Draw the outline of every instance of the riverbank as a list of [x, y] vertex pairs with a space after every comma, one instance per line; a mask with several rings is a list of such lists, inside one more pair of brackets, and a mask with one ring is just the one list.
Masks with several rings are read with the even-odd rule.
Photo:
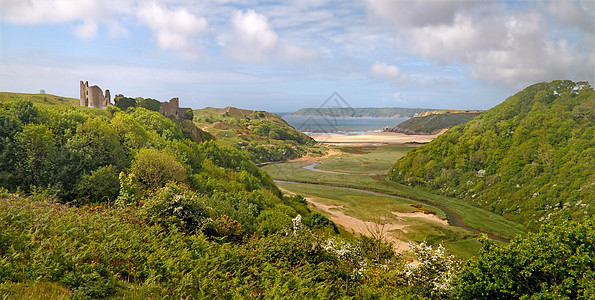
[[355, 145], [362, 144], [360, 145], [381, 144], [395, 144], [418, 143], [427, 143], [438, 137], [440, 135], [447, 131], [445, 129], [434, 135], [409, 135], [401, 133], [389, 132], [371, 132], [360, 135], [338, 134], [323, 134], [309, 135], [315, 140], [320, 143], [331, 144], [351, 144]]

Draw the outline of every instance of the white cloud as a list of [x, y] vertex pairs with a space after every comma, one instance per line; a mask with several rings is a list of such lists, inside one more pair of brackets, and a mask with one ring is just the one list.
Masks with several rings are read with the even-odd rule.
[[177, 52], [186, 58], [192, 59], [198, 57], [201, 47], [192, 42], [192, 38], [197, 35], [206, 31], [208, 24], [207, 20], [202, 17], [197, 17], [184, 8], [170, 9], [161, 6], [154, 2], [150, 2], [152, 3], [145, 5], [141, 3], [137, 15], [148, 27], [152, 29], [157, 43], [158, 47], [164, 50], [169, 50]]
[[74, 33], [78, 38], [83, 39], [94, 39], [97, 34], [98, 27], [96, 22], [88, 21], [83, 21], [82, 25], [77, 26]]
[[91, 0], [79, 0], [75, 1], [69, 0], [5, 0], [0, 2], [0, 11], [3, 19], [9, 22], [19, 24], [35, 24], [56, 23], [87, 19], [94, 20], [104, 19], [107, 15], [107, 10], [104, 6], [101, 1]]
[[397, 66], [389, 65], [383, 62], [377, 61], [370, 67], [370, 72], [373, 77], [386, 78], [392, 80], [395, 84], [399, 84], [403, 83], [407, 80], [407, 76], [400, 71]]
[[279, 43], [279, 38], [275, 31], [270, 26], [266, 17], [257, 13], [253, 10], [248, 10], [247, 12], [235, 11], [231, 19], [231, 24], [233, 28], [233, 35], [228, 50], [229, 55], [233, 58], [242, 61], [257, 62], [266, 60], [277, 51]]
[[112, 39], [116, 39], [121, 38], [128, 37], [130, 33], [129, 33], [128, 29], [125, 28], [120, 25], [119, 22], [115, 21], [110, 21], [107, 23], [108, 27], [108, 31], [106, 35], [107, 38]]
[[244, 11], [235, 11], [231, 19], [232, 35], [221, 35], [218, 39], [218, 44], [226, 47], [225, 52], [233, 59], [245, 62], [265, 62], [275, 58], [291, 60], [310, 60], [318, 58], [318, 53], [313, 50], [301, 47], [297, 45], [288, 43], [283, 43], [276, 32], [272, 28], [266, 16], [257, 13], [253, 10]]
[[[369, 19], [380, 19], [384, 24], [388, 24], [395, 32], [397, 48], [407, 50], [423, 58], [428, 59], [444, 64], [458, 64], [468, 67], [469, 74], [475, 78], [493, 83], [501, 82], [515, 89], [531, 83], [556, 79], [571, 79], [594, 80], [593, 62], [594, 58], [593, 39], [593, 7], [577, 1], [548, 1], [546, 6], [535, 2], [526, 2], [507, 4], [503, 2], [463, 1], [408, 1], [368, 0]], [[512, 5], [529, 6], [522, 9], [511, 8]]]
[[120, 26], [116, 20], [114, 20], [110, 10], [115, 4], [113, 0], [107, 1], [91, 0], [0, 0], [0, 18], [4, 21], [16, 24], [31, 25], [57, 24], [60, 23], [73, 23], [73, 34], [78, 38], [86, 40], [96, 38], [100, 24], [107, 24], [108, 28], [107, 36], [110, 38], [116, 38], [128, 36], [128, 30]]

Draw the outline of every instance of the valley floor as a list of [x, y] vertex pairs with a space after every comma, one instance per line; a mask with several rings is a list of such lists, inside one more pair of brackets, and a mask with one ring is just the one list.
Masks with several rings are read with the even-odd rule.
[[[525, 231], [524, 227], [493, 214], [449, 198], [442, 197], [390, 182], [381, 174], [385, 174], [395, 161], [417, 146], [413, 144], [393, 143], [381, 137], [396, 137], [402, 134], [390, 133], [379, 133], [366, 136], [344, 136], [327, 143], [328, 150], [326, 155], [319, 157], [306, 156], [297, 160], [263, 167], [276, 181], [278, 186], [288, 194], [300, 194], [308, 200], [311, 208], [324, 214], [342, 228], [345, 234], [382, 235], [384, 239], [392, 244], [394, 249], [407, 257], [408, 243], [426, 241], [433, 244], [443, 244], [458, 257], [465, 258], [473, 255], [479, 250], [479, 243], [476, 239], [479, 231], [494, 233], [489, 237], [506, 241], [502, 236], [512, 237]], [[456, 214], [455, 226], [446, 221], [452, 219]], [[375, 141], [381, 144], [360, 143], [363, 141]], [[354, 144], [337, 142], [351, 140]]]

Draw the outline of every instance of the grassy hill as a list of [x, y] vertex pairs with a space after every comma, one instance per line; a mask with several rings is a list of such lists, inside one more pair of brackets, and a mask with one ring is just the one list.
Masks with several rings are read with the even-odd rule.
[[432, 111], [421, 113], [410, 119], [403, 122], [392, 128], [384, 129], [384, 131], [388, 131], [409, 134], [435, 134], [444, 129], [449, 129], [455, 126], [466, 123], [472, 118], [478, 116], [481, 112]]
[[594, 213], [595, 182], [595, 93], [587, 82], [555, 81], [550, 83], [539, 83], [529, 87], [465, 124], [453, 128], [430, 143], [412, 151], [405, 157], [397, 161], [389, 173], [391, 179], [398, 182], [430, 188], [442, 194], [455, 197], [535, 228], [540, 224], [555, 219], [581, 219]]
[[235, 107], [217, 108], [208, 107], [194, 110], [194, 122], [200, 128], [214, 135], [217, 139], [225, 142], [241, 150], [254, 162], [258, 163], [276, 161], [299, 157], [311, 151], [319, 151], [315, 146], [315, 141], [308, 136], [296, 130], [284, 121], [280, 116], [264, 111], [257, 111], [234, 108]]
[[4, 92], [0, 92], [0, 103], [7, 103], [21, 100], [22, 101], [26, 100], [38, 105], [64, 105], [68, 106], [79, 105], [79, 99], [74, 98], [62, 97], [54, 95], [48, 94], [36, 94], [20, 93]]
[[417, 108], [386, 107], [384, 108], [356, 108], [341, 107], [337, 108], [303, 108], [291, 114], [293, 115], [300, 116], [311, 116], [354, 117], [403, 118], [412, 118], [415, 114], [427, 111], [431, 111], [431, 109]]

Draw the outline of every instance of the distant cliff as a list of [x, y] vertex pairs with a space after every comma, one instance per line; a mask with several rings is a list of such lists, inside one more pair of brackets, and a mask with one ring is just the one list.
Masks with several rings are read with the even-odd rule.
[[357, 108], [341, 107], [339, 108], [303, 108], [291, 114], [295, 116], [319, 116], [342, 117], [358, 117], [393, 118], [412, 118], [417, 114], [432, 110], [433, 109], [419, 108], [406, 108], [396, 107], [374, 108]]
[[474, 117], [478, 116], [482, 112], [478, 111], [448, 111], [443, 110], [439, 111], [428, 111], [417, 114], [412, 118], [403, 122], [392, 128], [385, 128], [383, 131], [395, 132], [409, 134], [435, 134], [444, 129], [449, 129], [453, 127], [467, 122]]

